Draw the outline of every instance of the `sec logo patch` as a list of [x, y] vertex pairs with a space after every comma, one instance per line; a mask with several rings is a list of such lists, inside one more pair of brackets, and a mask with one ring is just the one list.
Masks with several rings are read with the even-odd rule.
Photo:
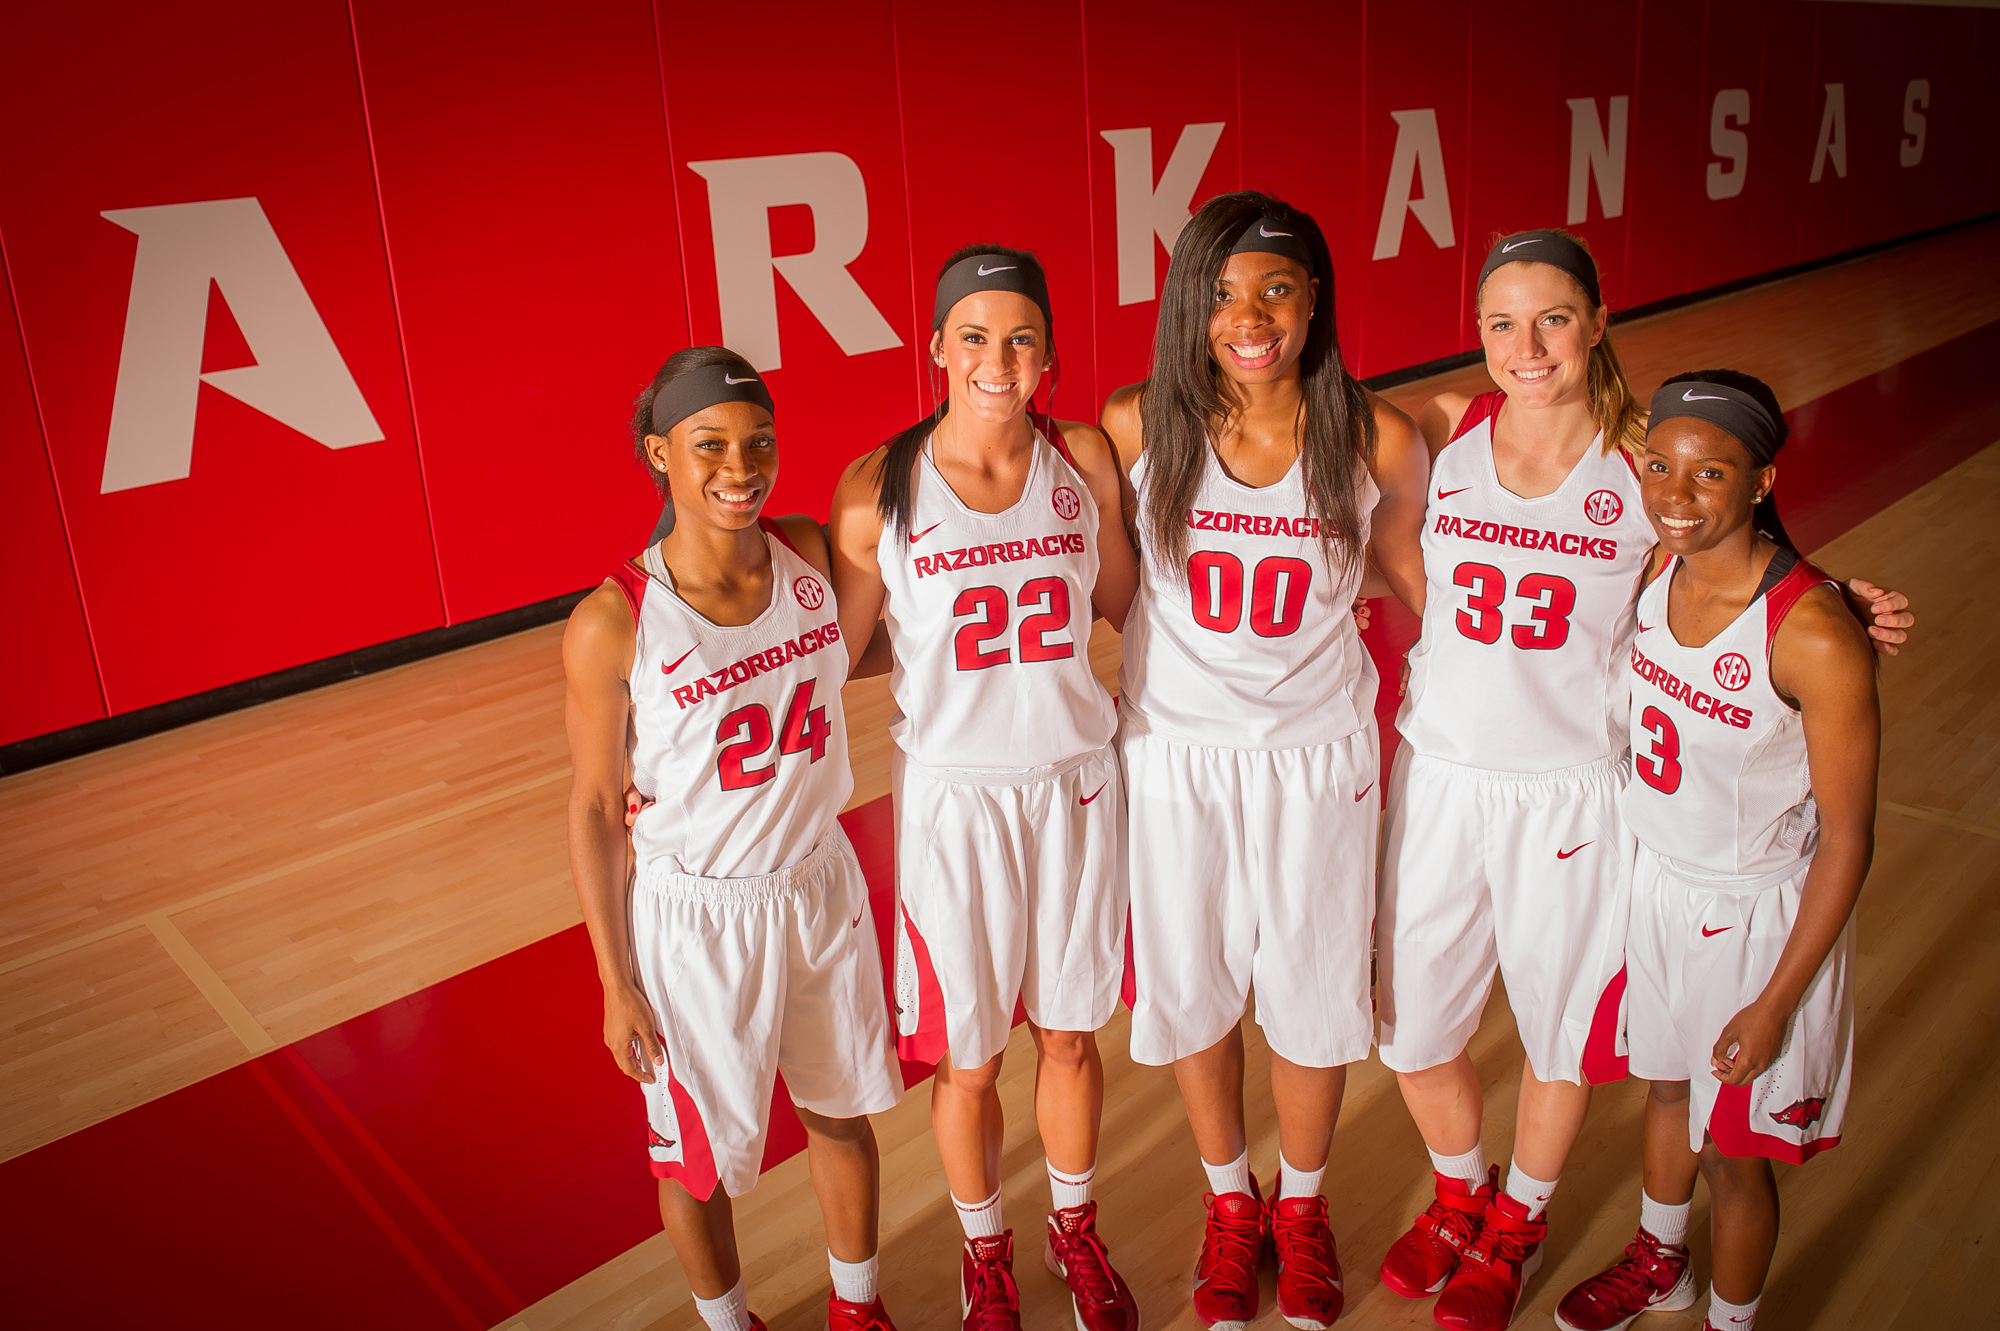
[[1584, 502], [1583, 508], [1585, 516], [1596, 525], [1604, 526], [1615, 522], [1622, 516], [1623, 506], [1621, 497], [1613, 490], [1601, 489], [1590, 494]]
[[821, 607], [825, 599], [825, 588], [817, 579], [807, 576], [801, 576], [794, 581], [793, 588], [795, 598], [801, 606], [809, 610], [815, 610]]
[[1058, 486], [1052, 493], [1052, 505], [1055, 512], [1059, 517], [1067, 521], [1076, 519], [1081, 511], [1081, 500], [1077, 493], [1069, 486]]
[[1738, 691], [1744, 688], [1750, 680], [1751, 668], [1747, 659], [1742, 654], [1731, 652], [1717, 658], [1713, 668], [1714, 679], [1722, 687], [1731, 691]]

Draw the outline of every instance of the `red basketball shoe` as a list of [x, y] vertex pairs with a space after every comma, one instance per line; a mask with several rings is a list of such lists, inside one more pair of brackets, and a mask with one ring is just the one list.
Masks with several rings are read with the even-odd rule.
[[1390, 1248], [1381, 1267], [1381, 1283], [1406, 1298], [1421, 1298], [1441, 1291], [1456, 1268], [1463, 1248], [1477, 1236], [1484, 1213], [1498, 1189], [1498, 1166], [1492, 1166], [1486, 1183], [1476, 1189], [1463, 1180], [1434, 1173], [1436, 1196], [1432, 1204]]
[[1256, 1317], [1259, 1303], [1258, 1268], [1264, 1248], [1265, 1212], [1253, 1176], [1250, 1193], [1207, 1194], [1204, 1199], [1208, 1216], [1194, 1281], [1193, 1302], [1197, 1318], [1212, 1331], [1241, 1331]]
[[1698, 1296], [1685, 1245], [1665, 1245], [1642, 1227], [1617, 1264], [1575, 1286], [1562, 1300], [1554, 1317], [1562, 1331], [1623, 1331], [1640, 1313], [1654, 1310], [1677, 1311], [1690, 1307]]
[[870, 1304], [853, 1303], [833, 1295], [829, 1297], [827, 1326], [829, 1331], [896, 1331], [879, 1296]]
[[1049, 1243], [1045, 1257], [1050, 1270], [1067, 1283], [1071, 1293], [1077, 1331], [1139, 1331], [1140, 1320], [1136, 1302], [1122, 1278], [1110, 1264], [1104, 1243], [1095, 1230], [1097, 1204], [1093, 1201], [1080, 1206], [1056, 1210], [1048, 1216]]
[[1000, 1235], [966, 1239], [961, 1280], [963, 1331], [1020, 1331], [1020, 1307], [1018, 1291], [1012, 1274], [1013, 1238], [1011, 1228]]
[[1324, 1196], [1275, 1199], [1268, 1205], [1268, 1223], [1278, 1260], [1277, 1299], [1280, 1315], [1293, 1327], [1306, 1331], [1326, 1331], [1340, 1314], [1344, 1300], [1342, 1277]]
[[1448, 1280], [1433, 1311], [1436, 1322], [1452, 1331], [1499, 1331], [1510, 1323], [1526, 1280], [1538, 1269], [1542, 1259], [1540, 1247], [1547, 1230], [1546, 1218], [1529, 1220], [1524, 1205], [1503, 1191], [1497, 1194], [1486, 1210], [1478, 1238], [1463, 1249], [1457, 1269]]

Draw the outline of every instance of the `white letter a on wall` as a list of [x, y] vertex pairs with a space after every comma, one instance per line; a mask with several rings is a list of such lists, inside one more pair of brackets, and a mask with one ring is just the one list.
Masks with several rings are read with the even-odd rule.
[[[105, 211], [102, 216], [139, 236], [101, 488], [106, 493], [185, 478], [190, 475], [199, 385], [204, 381], [331, 449], [375, 442], [385, 438], [257, 199], [243, 198]], [[257, 364], [202, 374], [201, 364], [211, 281], [220, 289]]]

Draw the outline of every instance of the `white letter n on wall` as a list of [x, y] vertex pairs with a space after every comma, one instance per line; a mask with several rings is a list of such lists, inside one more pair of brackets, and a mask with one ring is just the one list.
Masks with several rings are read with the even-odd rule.
[[[384, 436], [256, 197], [104, 211], [102, 217], [139, 235], [100, 492], [110, 493], [189, 477], [200, 383], [205, 382], [331, 449], [381, 441]], [[201, 364], [211, 281], [227, 303], [257, 363], [203, 374]]]
[[1566, 213], [1566, 225], [1577, 225], [1588, 220], [1588, 181], [1593, 174], [1597, 181], [1599, 202], [1605, 219], [1622, 216], [1629, 100], [1625, 95], [1609, 97], [1609, 128], [1600, 124], [1594, 98], [1565, 99], [1571, 114], [1571, 142]]
[[[845, 266], [860, 256], [868, 235], [868, 211], [865, 181], [855, 161], [841, 153], [817, 152], [692, 162], [686, 164], [707, 182], [723, 342], [743, 355], [761, 372], [782, 366], [773, 271], [780, 273], [847, 356], [901, 346], [901, 339]], [[771, 208], [802, 204], [812, 209], [815, 248], [803, 254], [773, 256], [768, 214]]]

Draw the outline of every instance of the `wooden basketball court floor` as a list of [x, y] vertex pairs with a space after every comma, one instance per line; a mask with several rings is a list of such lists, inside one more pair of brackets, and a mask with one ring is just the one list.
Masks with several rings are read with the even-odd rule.
[[[559, 626], [551, 626], [0, 780], [0, 1316], [10, 1325], [688, 1328], [698, 1323], [652, 1207], [636, 1097], [598, 1045], [598, 998], [565, 861]], [[2000, 550], [2000, 224], [1988, 223], [1621, 326], [1618, 344], [1642, 393], [1673, 371], [1726, 363], [1765, 376], [1794, 417], [1778, 493], [1795, 536], [1830, 572], [1863, 574], [1911, 593], [1922, 619], [1909, 652], [1882, 665], [1885, 741], [1876, 862], [1861, 907], [1856, 1097], [1842, 1147], [1802, 1169], [1779, 1166], [1786, 1224], [1763, 1312], [1766, 1327], [1940, 1327], [2000, 1325], [2000, 731], [2000, 622], [1985, 606]], [[1169, 1072], [1130, 1062], [1123, 1009], [1101, 1036], [1108, 1070], [1100, 1224], [1153, 1329], [1194, 1327], [1186, 1297], [1201, 1224], [1201, 1174]], [[1429, 1195], [1427, 1162], [1389, 1074], [1373, 1059], [1354, 1070], [1325, 1185], [1348, 1279], [1344, 1327], [1430, 1326], [1430, 1309], [1378, 1287], [1380, 1255]], [[920, 1087], [876, 1123], [884, 1149], [884, 1294], [904, 1331], [955, 1325], [956, 1235]], [[1553, 1208], [1547, 1260], [1516, 1323], [1544, 1328], [1564, 1289], [1617, 1256], [1637, 1220], [1639, 1085], [1602, 1088]], [[766, 1176], [737, 1209], [754, 1305], [777, 1331], [821, 1326], [827, 1270], [796, 1127], [778, 1116]], [[1028, 1327], [1067, 1326], [1061, 1286], [1041, 1269], [1037, 1227], [1048, 1197], [1031, 1116], [1031, 1051], [1017, 1030], [1003, 1091], [1009, 1118], [1005, 1186]], [[883, 913], [888, 899], [887, 693], [879, 679], [847, 690], [857, 789], [847, 820]], [[1473, 1046], [1488, 1092], [1487, 1151], [1506, 1160], [1521, 1049], [1498, 991]], [[1269, 1177], [1277, 1136], [1255, 1025], [1249, 1025], [1252, 1164]], [[1482, 385], [1477, 367], [1390, 392], [1406, 408], [1441, 388]], [[1373, 645], [1385, 656], [1409, 637], [1408, 616], [1379, 612]], [[1092, 661], [1112, 680], [1118, 640], [1101, 626]], [[1698, 1325], [1698, 1308], [1641, 1322], [1660, 1331]], [[1695, 1252], [1706, 1274], [1706, 1196], [1697, 1195]]]

